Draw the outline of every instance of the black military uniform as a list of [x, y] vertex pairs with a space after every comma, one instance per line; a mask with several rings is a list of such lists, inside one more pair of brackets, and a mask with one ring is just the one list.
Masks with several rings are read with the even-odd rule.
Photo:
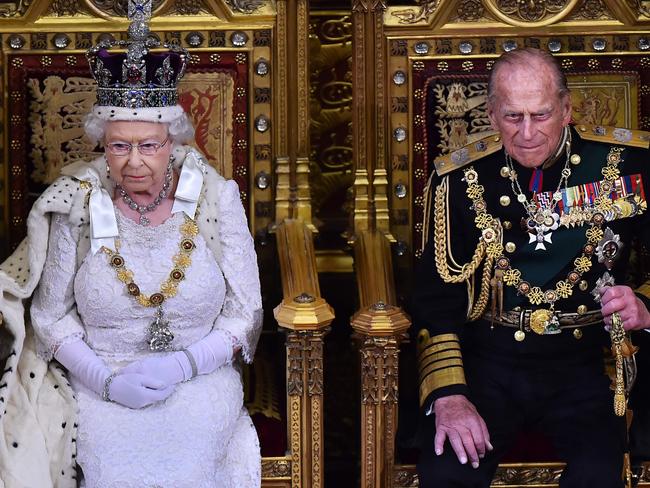
[[[491, 135], [437, 160], [430, 193], [429, 237], [418, 268], [411, 309], [419, 343], [420, 399], [423, 422], [420, 432], [421, 455], [418, 467], [422, 487], [488, 487], [501, 457], [521, 430], [542, 429], [553, 443], [558, 455], [568, 463], [560, 485], [564, 487], [620, 487], [626, 430], [622, 418], [614, 415], [610, 381], [604, 370], [603, 350], [611, 344], [591, 292], [606, 269], [599, 259], [607, 260], [614, 246], [611, 273], [617, 284], [626, 284], [626, 270], [634, 238], [650, 243], [650, 224], [645, 202], [650, 182], [647, 132], [582, 125], [567, 129], [557, 153], [538, 173], [514, 163], [516, 178], [512, 178], [499, 135]], [[432, 452], [436, 421], [430, 407], [436, 398], [454, 394], [467, 395], [487, 424], [494, 450], [486, 455], [477, 469], [459, 463], [448, 441], [441, 457]], [[546, 232], [537, 232], [517, 188], [515, 179], [530, 201], [529, 181], [551, 201], [567, 166], [571, 171], [565, 185], [561, 183], [562, 198], [556, 205], [559, 220], [546, 212]], [[493, 258], [486, 283], [482, 264], [466, 279], [454, 284], [441, 277], [440, 268], [448, 275], [461, 275], [476, 254], [479, 239]], [[468, 317], [481, 311], [481, 280], [483, 284], [483, 300], [491, 298], [481, 317], [471, 322]], [[650, 307], [650, 286], [642, 285], [636, 292]], [[446, 252], [436, 267], [435, 242]], [[495, 239], [492, 227], [501, 230]]]

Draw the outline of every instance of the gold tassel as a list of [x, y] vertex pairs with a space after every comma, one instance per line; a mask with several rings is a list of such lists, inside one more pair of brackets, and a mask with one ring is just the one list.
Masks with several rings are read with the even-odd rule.
[[622, 320], [617, 312], [612, 315], [612, 322], [610, 330], [610, 335], [612, 343], [612, 352], [615, 358], [615, 370], [616, 368], [614, 403], [614, 411], [617, 416], [625, 416], [627, 401], [625, 395], [624, 370], [623, 365], [623, 345], [625, 338], [625, 332]]
[[494, 325], [494, 320], [497, 315], [497, 307], [499, 312], [499, 317], [501, 320], [503, 313], [503, 271], [499, 269], [496, 269], [490, 282], [491, 294], [491, 329]]

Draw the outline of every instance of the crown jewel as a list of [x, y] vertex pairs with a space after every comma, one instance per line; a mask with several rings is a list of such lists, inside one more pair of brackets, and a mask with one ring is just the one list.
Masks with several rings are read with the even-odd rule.
[[[162, 43], [151, 35], [148, 22], [151, 17], [152, 0], [128, 0], [128, 17], [132, 24], [128, 27], [128, 40], [103, 40], [89, 50], [86, 54], [92, 74], [98, 84], [96, 106], [106, 106], [128, 108], [170, 107], [178, 104], [177, 84], [184, 75], [188, 55], [187, 50], [174, 43]], [[126, 48], [126, 52], [117, 50]]]

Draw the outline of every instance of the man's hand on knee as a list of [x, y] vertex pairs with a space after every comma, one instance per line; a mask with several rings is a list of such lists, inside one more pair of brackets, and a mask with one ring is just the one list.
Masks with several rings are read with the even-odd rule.
[[486, 424], [472, 403], [463, 395], [452, 395], [437, 399], [434, 403], [434, 410], [436, 426], [436, 431], [434, 441], [434, 448], [437, 455], [442, 455], [445, 440], [448, 439], [461, 464], [465, 464], [469, 460], [474, 468], [479, 467], [479, 459], [484, 457], [487, 450], [492, 450], [489, 433]]

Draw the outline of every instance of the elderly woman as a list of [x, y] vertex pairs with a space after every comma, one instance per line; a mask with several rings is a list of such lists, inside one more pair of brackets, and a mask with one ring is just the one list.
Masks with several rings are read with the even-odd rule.
[[[139, 38], [132, 39], [128, 55], [111, 54], [101, 45], [89, 57], [98, 86], [98, 101], [85, 123], [87, 136], [104, 146], [104, 155], [90, 163], [79, 162], [65, 168], [61, 177], [37, 201], [28, 220], [29, 275], [13, 279], [15, 296], [27, 296], [35, 288], [30, 312], [36, 356], [27, 340], [18, 365], [19, 379], [11, 377], [14, 407], [9, 414], [17, 418], [28, 411], [37, 419], [27, 422], [38, 434], [1, 419], [8, 449], [0, 450], [0, 478], [16, 480], [6, 486], [73, 486], [75, 474], [66, 456], [75, 457], [75, 449], [61, 443], [68, 436], [75, 445], [85, 487], [254, 487], [260, 484], [259, 442], [244, 404], [241, 378], [236, 366], [238, 357], [251, 362], [259, 333], [259, 318], [261, 305], [255, 253], [236, 182], [223, 180], [192, 147], [182, 145], [194, 132], [181, 106], [175, 105], [175, 84], [183, 74], [184, 53], [147, 54], [137, 50]], [[15, 303], [4, 299], [0, 306], [15, 336], [21, 337]], [[38, 360], [56, 360], [67, 370], [70, 385], [51, 367], [48, 373]], [[30, 462], [38, 472], [40, 454], [49, 458], [41, 475], [19, 467]], [[135, 107], [131, 96], [135, 85], [141, 91]], [[131, 13], [136, 20], [149, 12], [135, 9]], [[40, 386], [29, 385], [29, 377], [38, 375]], [[0, 276], [5, 292], [11, 276]], [[22, 246], [10, 260], [25, 256]], [[68, 407], [75, 401], [78, 413]], [[121, 84], [119, 98], [114, 87]]]

